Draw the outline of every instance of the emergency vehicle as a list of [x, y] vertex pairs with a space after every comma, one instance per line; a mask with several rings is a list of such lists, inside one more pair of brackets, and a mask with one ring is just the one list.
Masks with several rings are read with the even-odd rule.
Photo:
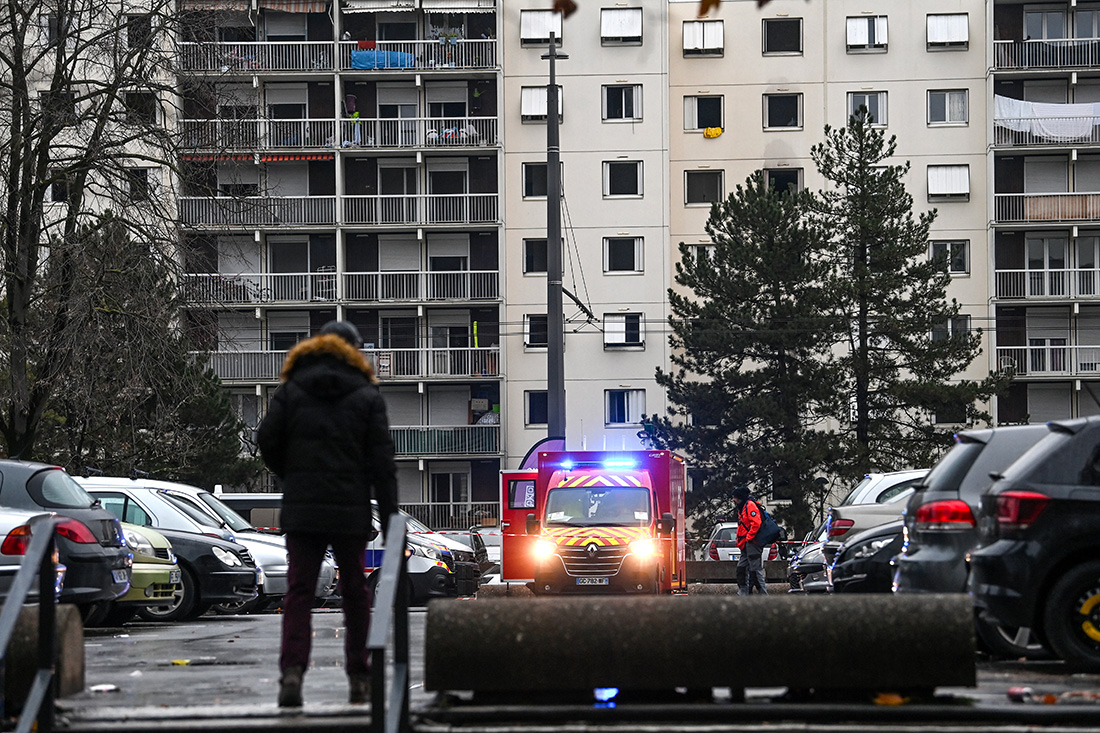
[[683, 458], [668, 451], [558, 451], [538, 453], [538, 470], [501, 471], [501, 582], [524, 582], [537, 594], [580, 593], [613, 593], [658, 594], [684, 590], [686, 584], [685, 517], [684, 505], [686, 469]]

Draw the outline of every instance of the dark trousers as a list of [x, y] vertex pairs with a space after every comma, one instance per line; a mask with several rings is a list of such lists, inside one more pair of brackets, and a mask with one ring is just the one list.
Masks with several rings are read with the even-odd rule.
[[754, 587], [762, 594], [768, 594], [765, 575], [763, 568], [762, 549], [749, 540], [740, 554], [737, 566], [737, 579], [739, 587], [738, 595], [749, 595]]
[[280, 671], [293, 667], [308, 668], [311, 645], [311, 615], [320, 567], [327, 549], [331, 544], [340, 572], [340, 588], [346, 629], [345, 646], [345, 661], [347, 674], [369, 672], [369, 658], [366, 647], [371, 611], [371, 600], [364, 573], [364, 558], [368, 537], [337, 537], [297, 533], [286, 535], [289, 567], [288, 576], [288, 590], [283, 602], [283, 616], [280, 661]]

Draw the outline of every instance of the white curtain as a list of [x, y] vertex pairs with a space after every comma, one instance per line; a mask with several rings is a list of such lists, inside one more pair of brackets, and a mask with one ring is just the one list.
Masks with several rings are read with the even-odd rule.
[[721, 49], [724, 47], [724, 27], [722, 21], [688, 21], [683, 23], [683, 50]]
[[970, 193], [969, 165], [930, 165], [927, 170], [928, 184], [928, 195], [966, 195]]
[[934, 44], [965, 43], [969, 41], [968, 32], [968, 14], [940, 14], [927, 16], [927, 43]]
[[703, 23], [703, 40], [704, 48], [711, 49], [720, 49], [724, 48], [724, 26], [722, 21], [707, 21]]
[[642, 34], [642, 8], [606, 8], [601, 10], [601, 38], [640, 38]]
[[874, 45], [884, 45], [888, 43], [887, 28], [887, 16], [875, 16], [873, 17], [847, 17], [847, 45], [851, 47], [869, 46], [872, 42], [871, 32], [872, 28], [874, 32]]

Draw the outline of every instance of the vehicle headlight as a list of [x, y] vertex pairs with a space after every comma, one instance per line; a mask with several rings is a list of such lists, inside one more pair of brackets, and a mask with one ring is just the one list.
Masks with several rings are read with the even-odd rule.
[[239, 567], [243, 566], [243, 563], [238, 555], [232, 552], [226, 550], [220, 547], [213, 547], [212, 552], [219, 561], [228, 566], [233, 567]]
[[418, 555], [434, 561], [442, 562], [442, 554], [437, 548], [427, 545], [416, 543], [408, 543], [406, 551], [407, 556]]
[[149, 540], [142, 533], [130, 528], [125, 528], [123, 532], [127, 544], [135, 553], [148, 556], [155, 556], [155, 549]]
[[534, 551], [536, 558], [541, 559], [546, 559], [552, 557], [556, 551], [556, 544], [547, 540], [541, 539], [536, 541]]
[[631, 553], [640, 558], [653, 558], [656, 554], [656, 546], [651, 538], [634, 541], [630, 546]]
[[891, 537], [886, 537], [866, 542], [854, 547], [849, 556], [853, 559], [859, 559], [871, 557], [889, 544], [894, 539]]

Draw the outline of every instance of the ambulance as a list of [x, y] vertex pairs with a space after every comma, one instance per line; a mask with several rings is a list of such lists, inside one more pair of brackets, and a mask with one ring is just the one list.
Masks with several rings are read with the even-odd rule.
[[665, 594], [684, 591], [686, 586], [685, 511], [684, 505], [686, 470], [683, 458], [668, 451], [560, 451], [537, 453], [537, 470], [501, 471], [501, 582], [524, 583], [536, 594], [595, 593], [620, 594]]

